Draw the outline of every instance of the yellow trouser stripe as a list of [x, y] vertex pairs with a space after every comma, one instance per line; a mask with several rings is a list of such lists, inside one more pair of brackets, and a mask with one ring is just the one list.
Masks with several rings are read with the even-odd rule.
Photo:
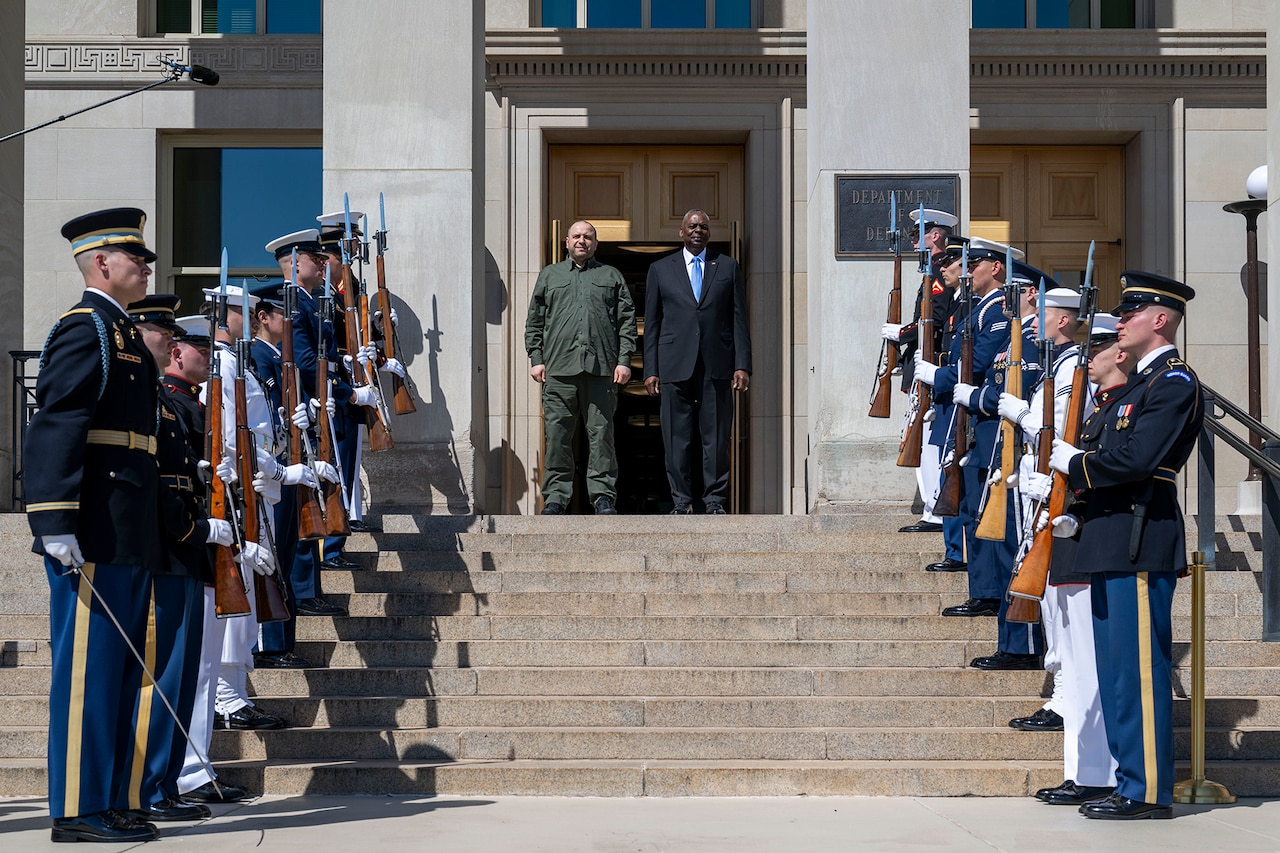
[[[144, 671], [139, 693], [137, 719], [135, 728], [133, 761], [129, 789], [129, 807], [135, 809], [142, 808], [141, 797], [141, 785], [146, 763], [150, 720], [155, 689], [153, 680]], [[149, 671], [155, 673], [156, 641], [156, 613], [153, 586], [150, 601], [144, 657]]]
[[1144, 802], [1153, 803], [1157, 801], [1158, 781], [1158, 766], [1156, 748], [1154, 695], [1152, 677], [1151, 629], [1148, 576], [1147, 571], [1136, 574], [1136, 614], [1140, 680], [1140, 696], [1142, 719], [1142, 741], [1146, 790]]
[[78, 583], [67, 728], [67, 745], [65, 775], [64, 814], [68, 816], [79, 815], [81, 761], [85, 688], [92, 595], [90, 584], [94, 579], [94, 563], [84, 563], [80, 570], [82, 575], [88, 578], [89, 583]]

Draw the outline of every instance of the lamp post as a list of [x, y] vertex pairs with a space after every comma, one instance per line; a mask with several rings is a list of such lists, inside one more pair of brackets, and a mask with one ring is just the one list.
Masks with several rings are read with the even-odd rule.
[[[1244, 215], [1246, 224], [1246, 248], [1247, 252], [1246, 277], [1248, 385], [1248, 414], [1255, 420], [1261, 422], [1262, 416], [1260, 356], [1260, 294], [1257, 240], [1257, 222], [1259, 215], [1267, 209], [1267, 199], [1251, 198], [1224, 205], [1224, 211]], [[1246, 481], [1257, 481], [1262, 479], [1261, 470], [1251, 461]], [[1262, 436], [1250, 431], [1250, 445], [1261, 454]]]

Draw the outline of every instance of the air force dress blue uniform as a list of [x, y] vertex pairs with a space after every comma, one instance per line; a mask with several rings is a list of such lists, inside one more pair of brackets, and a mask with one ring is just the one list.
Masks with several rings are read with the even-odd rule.
[[[60, 830], [58, 819], [103, 814], [108, 831], [119, 826], [109, 811], [127, 808], [125, 747], [132, 742], [133, 715], [142, 669], [103, 607], [108, 605], [137, 649], [144, 646], [152, 572], [162, 569], [165, 560], [158, 522], [159, 471], [155, 457], [158, 395], [157, 365], [122, 307], [102, 291], [89, 288], [79, 303], [57, 321], [45, 344], [36, 391], [38, 407], [28, 429], [23, 457], [41, 463], [28, 465], [24, 482], [29, 523], [36, 540], [34, 551], [44, 553], [41, 537], [75, 535], [86, 563], [76, 574], [48, 555], [44, 559], [50, 590], [52, 668], [48, 757], [48, 793], [55, 840]], [[148, 261], [156, 257], [142, 242], [144, 216], [140, 210], [121, 208], [80, 217], [62, 227], [76, 254], [108, 246]]]
[[[1071, 458], [1068, 477], [1071, 487], [1081, 491], [1081, 502], [1072, 509], [1083, 516], [1075, 570], [1090, 573], [1096, 658], [1108, 743], [1118, 765], [1116, 794], [1139, 804], [1171, 805], [1174, 785], [1174, 752], [1172, 722], [1172, 675], [1171, 604], [1178, 574], [1186, 569], [1184, 526], [1175, 480], [1194, 448], [1205, 414], [1199, 380], [1171, 345], [1150, 353], [1136, 365], [1125, 386], [1109, 391], [1083, 425], [1080, 446], [1085, 452]], [[1121, 275], [1126, 287], [1117, 315], [1152, 303], [1182, 311], [1195, 291], [1176, 281], [1131, 270]]]

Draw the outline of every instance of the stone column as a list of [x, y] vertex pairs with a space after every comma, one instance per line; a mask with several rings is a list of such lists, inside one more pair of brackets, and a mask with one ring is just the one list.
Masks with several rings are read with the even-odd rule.
[[[388, 231], [387, 276], [399, 317], [399, 357], [405, 362], [418, 393], [417, 413], [391, 417], [396, 448], [386, 453], [363, 455], [374, 505], [400, 504], [428, 505], [436, 512], [466, 513], [475, 507], [475, 483], [484, 481], [475, 447], [485, 447], [484, 416], [483, 334], [483, 164], [484, 2], [475, 0], [443, 6], [410, 0], [385, 0], [374, 15], [361, 0], [326, 0], [324, 7], [324, 197], [326, 210], [341, 210], [345, 191], [353, 208], [368, 212], [370, 231], [378, 227], [378, 192], [385, 194]], [[377, 286], [371, 263], [367, 273], [370, 292]]]
[[[0, 341], [5, 342], [0, 352], [0, 459], [0, 508], [12, 509], [12, 471], [14, 447], [11, 376], [12, 366], [9, 350], [21, 347], [23, 339], [24, 282], [23, 253], [24, 142], [19, 138], [0, 144], [0, 300], [7, 308], [0, 316]], [[24, 121], [24, 53], [25, 27], [16, 25], [25, 20], [25, 4], [20, 0], [0, 0], [0, 16], [9, 23], [0, 30], [0, 137], [22, 128]]]
[[[1267, 6], [1267, 156], [1269, 184], [1268, 211], [1260, 219], [1259, 241], [1267, 240], [1269, 246], [1280, 247], [1280, 205], [1276, 204], [1280, 196], [1280, 4], [1272, 3]], [[1268, 273], [1264, 280], [1268, 310], [1268, 362], [1264, 371], [1263, 394], [1263, 418], [1273, 430], [1280, 421], [1280, 395], [1274, 391], [1274, 379], [1269, 383], [1265, 377], [1280, 377], [1280, 324], [1275, 321], [1276, 311], [1280, 309], [1280, 276], [1272, 279]]]
[[[808, 506], [832, 501], [909, 500], [915, 491], [913, 471], [895, 467], [904, 395], [895, 394], [893, 418], [868, 419], [868, 399], [880, 349], [879, 331], [892, 278], [892, 261], [835, 259], [835, 174], [959, 173], [962, 233], [967, 233], [969, 138], [969, 4], [935, 0], [905, 0], [888, 4], [874, 0], [809, 0], [808, 7], [808, 275], [810, 386], [809, 404], [811, 453], [808, 468]], [[904, 315], [909, 315], [917, 284], [912, 274], [904, 275]], [[867, 21], [875, 21], [875, 38], [867, 38]], [[927, 69], [921, 86], [920, 63]]]

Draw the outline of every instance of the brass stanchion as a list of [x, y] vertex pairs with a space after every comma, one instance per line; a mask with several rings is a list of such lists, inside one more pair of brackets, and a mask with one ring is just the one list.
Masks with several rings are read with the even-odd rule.
[[1182, 804], [1231, 804], [1237, 800], [1224, 785], [1204, 779], [1205, 753], [1205, 553], [1197, 551], [1193, 553], [1192, 570], [1192, 663], [1191, 730], [1191, 778], [1177, 783], [1174, 789], [1173, 801]]

